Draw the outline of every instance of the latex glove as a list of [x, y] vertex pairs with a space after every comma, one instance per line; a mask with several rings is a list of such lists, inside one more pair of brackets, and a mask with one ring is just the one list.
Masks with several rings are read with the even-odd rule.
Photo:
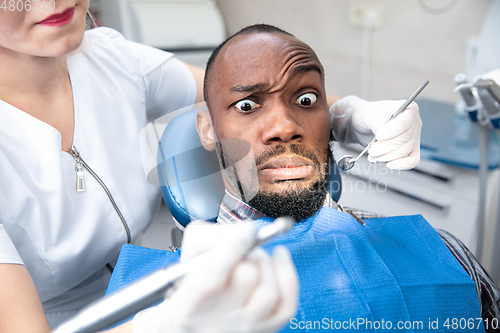
[[418, 105], [414, 102], [399, 116], [389, 122], [388, 121], [404, 102], [404, 100], [389, 100], [369, 102], [355, 96], [347, 96], [334, 103], [330, 109], [332, 129], [337, 140], [346, 143], [359, 143], [365, 147], [375, 134], [377, 140], [368, 151], [368, 161], [373, 162], [387, 162], [387, 167], [391, 169], [410, 169], [418, 165], [420, 160], [420, 139], [422, 123], [420, 118]]
[[161, 332], [176, 333], [234, 333], [245, 332], [268, 333], [278, 331], [295, 314], [297, 305], [298, 283], [297, 274], [288, 250], [283, 247], [276, 247], [272, 258], [260, 248], [254, 249], [247, 257], [243, 256], [255, 241], [256, 229], [250, 222], [233, 225], [216, 225], [204, 222], [191, 223], [186, 229], [183, 241], [181, 261], [187, 260], [201, 252], [207, 255], [207, 260], [184, 278], [170, 297], [159, 305], [140, 312], [133, 318], [133, 333], [157, 333]]

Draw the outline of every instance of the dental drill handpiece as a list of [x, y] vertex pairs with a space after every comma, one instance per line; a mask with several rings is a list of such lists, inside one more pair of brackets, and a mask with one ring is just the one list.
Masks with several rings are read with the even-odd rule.
[[478, 113], [482, 106], [481, 100], [475, 96], [472, 89], [473, 85], [472, 83], [468, 84], [467, 77], [465, 73], [460, 73], [455, 76], [454, 79], [458, 87], [454, 90], [459, 92], [465, 104], [465, 109], [468, 113], [470, 119], [474, 122], [478, 122]]
[[[187, 261], [175, 264], [157, 271], [137, 281], [105, 298], [94, 303], [85, 308], [72, 318], [65, 322], [51, 333], [84, 333], [97, 332], [121, 321], [140, 311], [165, 299], [167, 293], [175, 284], [195, 267], [204, 261], [205, 256], [203, 253]], [[284, 233], [291, 229], [295, 223], [294, 219], [287, 217], [280, 217], [273, 222], [263, 227], [257, 231], [256, 241], [248, 251], [249, 252], [254, 248], [266, 242], [276, 236]]]

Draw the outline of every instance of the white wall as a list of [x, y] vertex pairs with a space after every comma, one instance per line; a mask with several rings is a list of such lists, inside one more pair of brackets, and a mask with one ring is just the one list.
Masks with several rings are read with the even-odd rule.
[[[415, 0], [364, 0], [379, 3], [385, 8], [381, 27], [373, 33], [371, 96], [371, 100], [382, 99], [407, 98], [425, 78], [431, 82], [421, 95], [452, 102], [459, 101], [459, 95], [453, 92], [455, 85], [453, 78], [455, 74], [465, 71], [465, 57], [466, 41], [469, 36], [478, 35], [491, 0], [461, 0], [452, 10], [442, 15], [433, 15], [424, 11]], [[344, 96], [349, 94], [362, 95], [362, 54], [363, 30], [351, 26], [348, 19], [350, 6], [353, 0], [216, 0], [224, 17], [229, 35], [248, 25], [259, 23], [266, 23], [275, 25], [293, 34], [308, 44], [316, 51], [326, 70], [326, 84], [328, 93], [337, 96]], [[446, 5], [451, 0], [424, 0], [430, 5], [437, 7]]]

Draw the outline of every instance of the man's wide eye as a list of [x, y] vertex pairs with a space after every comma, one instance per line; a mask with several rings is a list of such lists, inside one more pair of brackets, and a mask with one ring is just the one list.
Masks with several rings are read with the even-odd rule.
[[246, 112], [250, 111], [254, 109], [258, 106], [258, 104], [251, 100], [247, 99], [240, 101], [235, 104], [235, 108], [236, 108], [241, 111]]
[[305, 106], [309, 106], [315, 103], [317, 99], [317, 97], [315, 94], [311, 93], [307, 93], [300, 95], [297, 99], [295, 103], [298, 104]]

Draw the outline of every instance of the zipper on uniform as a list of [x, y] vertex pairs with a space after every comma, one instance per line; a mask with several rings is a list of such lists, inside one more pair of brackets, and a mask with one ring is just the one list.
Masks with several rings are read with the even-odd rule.
[[75, 161], [75, 170], [77, 175], [77, 179], [76, 188], [77, 192], [84, 192], [86, 189], [85, 182], [83, 174], [82, 160], [79, 155], [79, 153], [73, 145], [68, 153], [74, 157]]
[[86, 190], [85, 180], [84, 179], [83, 168], [85, 168], [101, 186], [106, 193], [108, 197], [120, 219], [126, 232], [127, 238], [127, 242], [130, 243], [131, 241], [131, 237], [130, 230], [126, 222], [111, 193], [105, 184], [80, 156], [78, 151], [75, 146], [72, 146], [68, 153], [75, 159], [75, 167], [77, 178], [76, 188], [77, 192], [82, 192]]

